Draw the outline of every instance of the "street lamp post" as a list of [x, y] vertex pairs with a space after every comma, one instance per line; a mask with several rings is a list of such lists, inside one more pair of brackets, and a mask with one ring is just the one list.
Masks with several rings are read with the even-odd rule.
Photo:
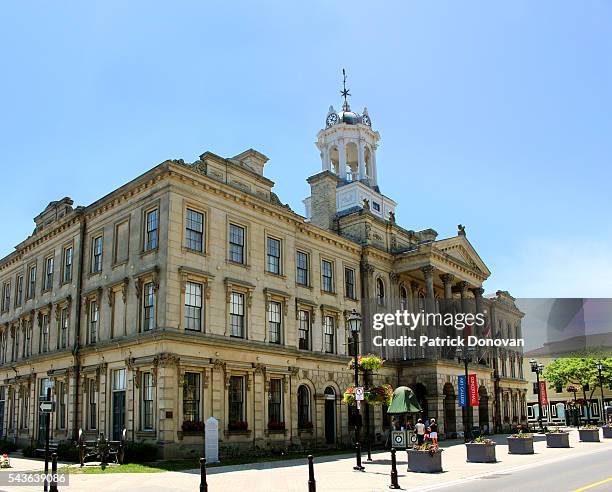
[[601, 412], [603, 424], [604, 426], [607, 422], [607, 416], [605, 412], [605, 406], [603, 386], [603, 382], [602, 373], [603, 365], [600, 359], [597, 364], [598, 375], [598, 379], [600, 387], [601, 395]]
[[464, 366], [464, 370], [466, 385], [466, 398], [464, 410], [465, 414], [464, 423], [464, 436], [465, 442], [469, 442], [472, 438], [471, 423], [471, 408], [469, 404], [470, 386], [468, 370], [468, 366], [472, 359], [472, 347], [468, 348], [464, 348], [459, 354], [458, 358], [460, 362], [463, 362]]
[[530, 362], [531, 367], [531, 371], [536, 374], [537, 393], [538, 399], [538, 407], [539, 413], [538, 418], [539, 426], [541, 431], [543, 430], [542, 417], [541, 391], [539, 377], [543, 370], [544, 366], [533, 359], [531, 359]]
[[[361, 316], [354, 308], [348, 317], [349, 327], [352, 335], [354, 346], [354, 383], [355, 391], [359, 384], [359, 371], [358, 360], [359, 344], [358, 339], [361, 326]], [[355, 422], [355, 439], [356, 465], [352, 469], [359, 471], [364, 471], [366, 467], [362, 466], [361, 457], [360, 430], [360, 424], [359, 401], [356, 401]]]

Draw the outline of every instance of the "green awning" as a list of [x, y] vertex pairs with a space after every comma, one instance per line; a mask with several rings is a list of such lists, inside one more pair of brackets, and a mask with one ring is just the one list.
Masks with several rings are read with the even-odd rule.
[[394, 390], [391, 404], [387, 410], [387, 414], [394, 414], [417, 413], [423, 411], [412, 389], [408, 387], [402, 386]]

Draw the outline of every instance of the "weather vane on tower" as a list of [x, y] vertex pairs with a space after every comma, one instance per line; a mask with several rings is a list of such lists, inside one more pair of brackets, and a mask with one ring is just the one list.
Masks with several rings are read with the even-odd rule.
[[348, 111], [349, 110], [349, 106], [348, 102], [347, 97], [351, 95], [349, 91], [346, 87], [346, 82], [347, 78], [346, 73], [344, 67], [342, 71], [343, 73], [343, 90], [339, 92], [341, 93], [341, 94], [344, 98], [343, 111]]

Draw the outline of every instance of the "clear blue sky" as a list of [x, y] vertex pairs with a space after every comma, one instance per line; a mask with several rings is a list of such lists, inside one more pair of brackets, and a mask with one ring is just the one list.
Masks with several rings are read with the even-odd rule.
[[506, 289], [516, 296], [612, 296], [611, 156], [612, 152], [612, 1], [414, 2], [311, 2], [123, 2], [3, 2], [0, 7], [2, 55], [0, 145], [2, 220], [0, 255], [7, 254], [34, 229], [32, 220], [50, 201], [69, 195], [79, 204], [88, 204], [169, 157], [193, 161], [206, 150], [230, 157], [252, 146], [271, 157], [266, 170], [282, 200], [303, 214], [302, 199], [309, 194], [305, 178], [321, 169], [314, 142], [330, 104], [340, 107], [341, 68], [346, 67], [355, 110], [367, 106], [381, 142], [377, 158], [381, 191], [399, 202], [398, 221], [408, 229], [433, 228], [442, 236], [455, 235], [457, 223], [466, 224], [468, 236], [494, 274], [486, 283], [487, 290]]

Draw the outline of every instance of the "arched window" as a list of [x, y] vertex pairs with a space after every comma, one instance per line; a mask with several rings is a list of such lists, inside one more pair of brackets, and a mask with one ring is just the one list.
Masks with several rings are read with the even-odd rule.
[[400, 286], [400, 303], [401, 303], [400, 307], [403, 311], [408, 309], [408, 292], [405, 286], [401, 285], [403, 286]]
[[310, 416], [310, 391], [306, 385], [300, 385], [298, 389], [298, 399], [297, 397], [298, 404], [298, 427], [303, 429], [306, 428], [311, 428], [312, 424]]
[[376, 283], [376, 291], [377, 301], [379, 305], [384, 305], [385, 299], [385, 289], [383, 280], [381, 278], [377, 278]]
[[338, 175], [340, 174], [339, 163], [339, 151], [337, 146], [332, 146], [329, 150], [330, 169], [334, 174]]

